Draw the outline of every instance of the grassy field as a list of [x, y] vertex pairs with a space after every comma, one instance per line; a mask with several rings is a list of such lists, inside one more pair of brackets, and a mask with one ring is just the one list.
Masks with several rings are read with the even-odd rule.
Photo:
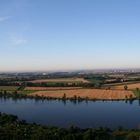
[[67, 90], [76, 89], [80, 89], [83, 87], [27, 87], [23, 90], [28, 91], [43, 91], [46, 90], [44, 91], [49, 90]]
[[67, 98], [71, 98], [75, 96], [83, 98], [93, 99], [106, 100], [110, 100], [125, 99], [136, 98], [135, 94], [131, 91], [117, 90], [108, 90], [92, 89], [75, 89], [71, 90], [60, 90], [54, 91], [56, 90], [48, 91], [37, 91], [30, 94], [28, 95], [35, 95], [48, 97], [61, 98], [64, 96], [65, 93], [66, 97]]
[[139, 100], [140, 98], [140, 90], [135, 90], [133, 91], [135, 95]]
[[23, 94], [27, 95], [33, 93], [35, 91], [27, 91], [21, 90], [23, 91], [17, 91], [18, 94]]
[[43, 79], [30, 81], [30, 82], [35, 83], [89, 83], [89, 81], [82, 78], [61, 78], [57, 79]]
[[17, 90], [19, 88], [16, 86], [0, 86], [0, 90], [4, 90], [11, 91]]

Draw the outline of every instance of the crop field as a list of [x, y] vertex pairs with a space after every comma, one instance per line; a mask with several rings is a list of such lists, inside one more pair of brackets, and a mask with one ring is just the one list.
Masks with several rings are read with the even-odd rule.
[[61, 78], [57, 79], [43, 79], [30, 81], [30, 82], [35, 83], [88, 83], [89, 81], [82, 78]]
[[75, 96], [83, 98], [94, 99], [109, 100], [126, 99], [132, 98], [136, 98], [136, 97], [132, 91], [116, 90], [109, 90], [93, 89], [75, 89], [71, 90], [60, 90], [54, 91], [56, 90], [52, 91], [37, 91], [30, 94], [31, 95], [35, 95], [48, 97], [61, 98], [64, 96], [65, 93], [66, 97], [67, 98], [71, 98]]
[[49, 90], [67, 90], [76, 89], [80, 89], [83, 87], [27, 87], [23, 90], [30, 91], [43, 91], [46, 90], [44, 91]]
[[9, 91], [13, 90], [17, 90], [18, 87], [16, 86], [0, 86], [0, 90], [9, 90]]
[[[136, 88], [140, 88], [140, 83], [135, 83], [133, 84], [127, 84], [128, 90], [135, 90]], [[115, 89], [122, 90], [124, 89], [124, 85], [117, 85], [119, 86], [115, 86], [111, 87], [111, 89]]]

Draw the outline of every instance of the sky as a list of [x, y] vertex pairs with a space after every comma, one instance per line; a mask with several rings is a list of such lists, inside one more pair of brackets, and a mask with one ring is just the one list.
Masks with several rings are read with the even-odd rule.
[[140, 62], [139, 64], [140, 56], [140, 0], [0, 0], [0, 71], [39, 71], [62, 70], [70, 70], [93, 69], [137, 68], [140, 68]]

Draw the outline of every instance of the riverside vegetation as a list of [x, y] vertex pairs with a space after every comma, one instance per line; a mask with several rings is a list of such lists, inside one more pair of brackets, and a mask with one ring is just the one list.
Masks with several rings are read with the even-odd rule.
[[126, 130], [122, 128], [121, 127], [115, 130], [112, 130], [107, 128], [103, 128], [93, 129], [94, 128], [81, 129], [77, 127], [64, 128], [52, 127], [48, 127], [44, 125], [38, 125], [34, 123], [33, 124], [27, 123], [27, 122], [23, 120], [19, 120], [17, 116], [4, 114], [5, 113], [0, 113], [0, 139], [3, 140], [48, 140], [139, 140], [140, 136], [140, 130], [132, 129], [134, 130]]

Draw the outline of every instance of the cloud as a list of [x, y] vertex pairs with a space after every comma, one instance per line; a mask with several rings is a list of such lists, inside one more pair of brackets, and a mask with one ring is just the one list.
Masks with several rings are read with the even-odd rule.
[[0, 17], [0, 22], [5, 21], [11, 18], [11, 16], [3, 16], [5, 17]]
[[13, 37], [12, 40], [12, 44], [17, 46], [26, 44], [27, 42], [27, 40], [22, 38]]

